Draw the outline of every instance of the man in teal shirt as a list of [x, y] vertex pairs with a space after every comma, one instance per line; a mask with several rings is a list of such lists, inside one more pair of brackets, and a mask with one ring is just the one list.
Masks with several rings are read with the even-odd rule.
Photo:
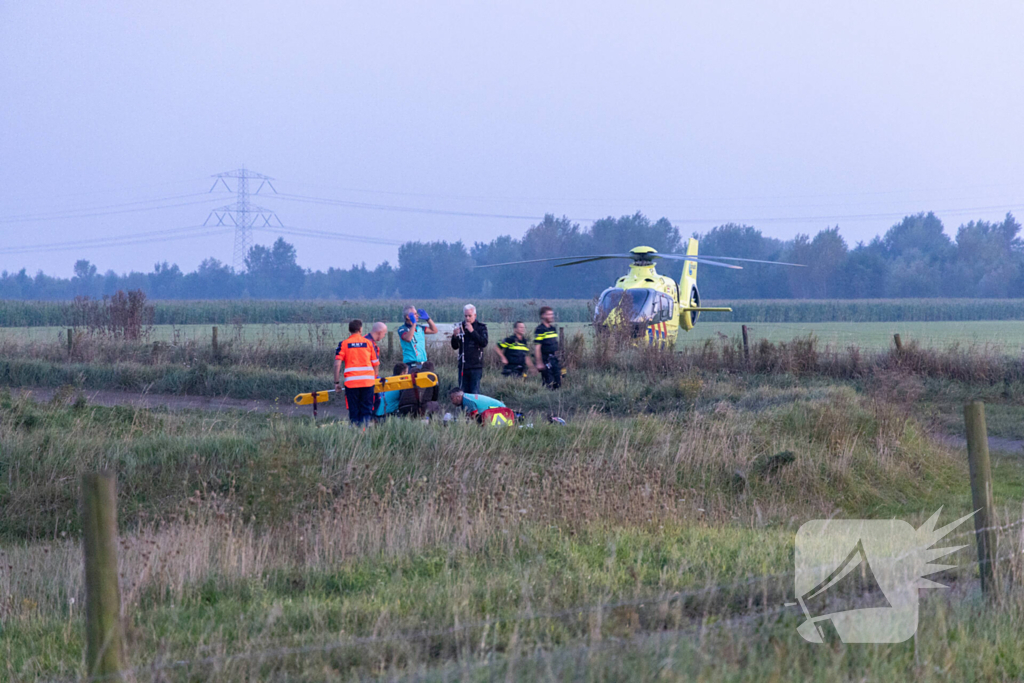
[[417, 309], [411, 305], [404, 308], [404, 323], [398, 330], [403, 356], [403, 362], [409, 366], [409, 371], [418, 371], [423, 362], [427, 362], [425, 334], [438, 334], [438, 328], [424, 309]]
[[453, 405], [460, 406], [469, 414], [475, 411], [479, 414], [490, 408], [502, 408], [507, 407], [504, 403], [499, 400], [479, 394], [467, 394], [458, 388], [450, 390], [450, 399]]

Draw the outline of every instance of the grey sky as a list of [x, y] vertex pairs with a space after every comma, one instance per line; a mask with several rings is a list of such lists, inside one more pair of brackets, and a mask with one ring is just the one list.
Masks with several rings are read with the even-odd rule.
[[[850, 244], [883, 231], [905, 213], [935, 209], [950, 231], [971, 218], [1000, 219], [1009, 207], [1024, 214], [1024, 76], [1024, 6], [1019, 2], [449, 2], [282, 2], [64, 3], [0, 1], [0, 219], [204, 192], [213, 184], [208, 175], [242, 166], [276, 177], [281, 192], [368, 203], [491, 214], [538, 215], [548, 212], [584, 219], [635, 212], [677, 220], [685, 234], [731, 220], [746, 221], [782, 239], [837, 223]], [[207, 255], [231, 263], [231, 234], [117, 247], [3, 254], [2, 248], [197, 226], [214, 206], [198, 196], [164, 201], [188, 206], [51, 221], [0, 222], [0, 269], [69, 275], [74, 259], [86, 256], [104, 270], [148, 269], [162, 259], [192, 270]], [[396, 239], [486, 240], [503, 233], [522, 235], [530, 220], [462, 217], [337, 207], [260, 197], [290, 226]], [[301, 265], [317, 268], [396, 259], [397, 248], [285, 235], [297, 248]], [[270, 243], [276, 235], [257, 232], [257, 242]]]

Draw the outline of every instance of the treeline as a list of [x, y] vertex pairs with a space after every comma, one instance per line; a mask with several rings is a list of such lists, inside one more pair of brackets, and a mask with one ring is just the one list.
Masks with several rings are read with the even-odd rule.
[[[622, 253], [643, 244], [664, 253], [683, 253], [686, 239], [667, 219], [652, 221], [640, 213], [630, 216], [601, 219], [588, 228], [551, 214], [519, 238], [504, 236], [468, 247], [461, 242], [408, 242], [399, 248], [397, 268], [386, 261], [370, 270], [364, 264], [346, 269], [308, 270], [298, 264], [295, 248], [280, 238], [271, 246], [253, 246], [240, 273], [211, 257], [189, 274], [168, 263], [158, 263], [150, 273], [100, 274], [94, 264], [79, 259], [70, 278], [3, 272], [0, 276], [0, 299], [68, 300], [82, 296], [98, 298], [123, 291], [143, 290], [150, 299], [438, 299], [442, 298], [507, 299], [548, 298], [591, 299], [623, 273], [627, 264], [621, 260], [596, 261], [585, 265], [556, 269], [551, 263], [475, 268], [508, 262], [581, 255]], [[1020, 236], [1021, 226], [1010, 213], [1002, 222], [975, 221], [959, 226], [955, 239], [948, 237], [940, 220], [931, 212], [908, 216], [872, 241], [849, 246], [835, 226], [787, 241], [767, 237], [752, 226], [727, 224], [698, 235], [701, 254], [802, 263], [805, 269], [747, 263], [740, 271], [701, 265], [699, 281], [706, 299], [865, 299], [913, 297], [1008, 298], [1024, 296], [1024, 247]], [[660, 271], [677, 278], [682, 267], [677, 263], [661, 263]]]

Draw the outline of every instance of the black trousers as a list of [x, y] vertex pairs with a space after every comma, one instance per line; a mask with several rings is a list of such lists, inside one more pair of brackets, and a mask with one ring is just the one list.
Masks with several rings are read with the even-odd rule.
[[374, 386], [357, 388], [345, 387], [345, 396], [351, 422], [355, 424], [363, 424], [371, 420], [373, 415], [374, 399]]
[[483, 368], [475, 368], [473, 369], [467, 368], [463, 370], [461, 387], [464, 393], [477, 394], [480, 392], [480, 384], [483, 372]]
[[508, 364], [503, 367], [502, 376], [507, 376], [526, 377], [526, 369], [525, 365], [516, 365]]
[[562, 374], [560, 361], [557, 355], [551, 354], [544, 362], [541, 369], [542, 379], [543, 385], [552, 389], [557, 389], [560, 387]]

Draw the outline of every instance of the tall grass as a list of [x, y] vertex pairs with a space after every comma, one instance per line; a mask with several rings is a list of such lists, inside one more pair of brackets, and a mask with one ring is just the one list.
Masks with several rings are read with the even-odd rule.
[[[853, 381], [884, 387], [895, 378], [916, 378], [956, 382], [975, 387], [1000, 387], [1005, 398], [1024, 396], [1024, 362], [991, 347], [953, 344], [941, 349], [923, 348], [910, 340], [900, 350], [864, 351], [855, 346], [833, 347], [809, 336], [776, 343], [763, 339], [752, 342], [748, 359], [739, 339], [720, 338], [672, 352], [642, 348], [604, 338], [586, 339], [580, 334], [568, 337], [563, 357], [569, 374], [560, 392], [543, 392], [537, 381], [502, 378], [496, 354], [485, 354], [485, 391], [518, 408], [562, 415], [593, 410], [615, 414], [672, 411], [693, 403], [697, 386], [723, 373], [747, 378], [750, 382], [795, 378]], [[176, 344], [135, 342], [103, 335], [77, 334], [70, 357], [63, 341], [28, 341], [15, 337], [0, 338], [0, 387], [56, 387], [69, 385], [81, 388], [246, 399], [289, 400], [293, 395], [330, 385], [335, 341], [317, 324], [310, 324], [309, 342], [223, 336], [216, 352], [210, 344], [189, 340]], [[444, 342], [429, 347], [444, 389], [455, 383], [456, 353]], [[384, 368], [400, 360], [398, 346], [389, 356], [384, 345]]]
[[[614, 419], [593, 415], [565, 427], [489, 431], [464, 422], [446, 426], [399, 420], [366, 430], [242, 415], [223, 419], [56, 402], [46, 407], [8, 396], [0, 398], [0, 513], [0, 652], [0, 679], [21, 680], [80, 675], [82, 594], [76, 485], [82, 472], [108, 466], [119, 474], [122, 588], [133, 664], [205, 660], [160, 671], [158, 680], [237, 680], [424, 675], [458, 677], [459, 665], [490, 667], [517, 680], [532, 680], [538, 672], [529, 658], [544, 650], [553, 670], [570, 672], [573, 648], [588, 647], [595, 671], [616, 671], [603, 645], [693, 628], [781, 605], [790, 586], [792, 534], [801, 519], [841, 515], [916, 515], [944, 504], [950, 516], [968, 508], [965, 464], [948, 450], [931, 446], [901, 406], [838, 389], [768, 400], [755, 412], [720, 406], [658, 418]], [[728, 663], [743, 670], [735, 652], [724, 641], [705, 651], [704, 668]], [[646, 672], [648, 640], [629, 655]], [[780, 453], [790, 453], [773, 467], [763, 464]], [[1019, 505], [996, 494], [1001, 509]], [[527, 657], [521, 669], [509, 660]]]

